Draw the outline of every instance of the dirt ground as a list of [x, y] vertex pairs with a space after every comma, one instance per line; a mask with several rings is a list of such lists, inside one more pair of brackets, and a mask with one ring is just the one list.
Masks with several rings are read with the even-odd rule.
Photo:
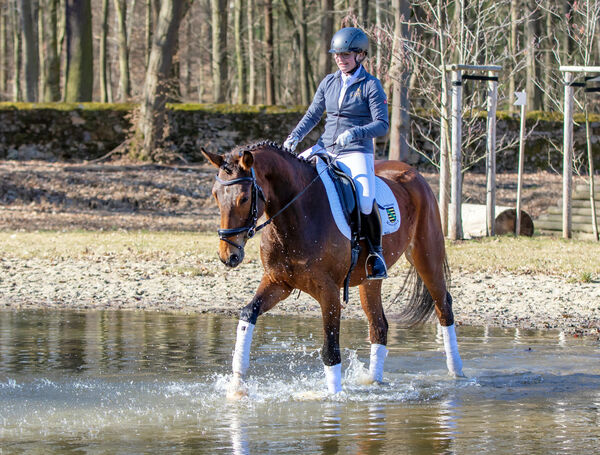
[[[215, 173], [212, 168], [205, 166], [166, 166], [123, 163], [93, 164], [51, 164], [40, 162], [0, 161], [0, 231], [59, 230], [163, 230], [214, 231], [218, 226], [218, 212], [210, 192]], [[235, 314], [251, 298], [260, 278], [261, 264], [250, 260], [234, 270], [228, 270], [215, 258], [201, 265], [208, 271], [199, 275], [167, 274], [161, 261], [143, 261], [133, 257], [127, 261], [117, 263], [108, 259], [72, 260], [0, 258], [0, 308], [79, 308], [136, 309], [198, 312], [217, 311]], [[575, 336], [586, 335], [600, 337], [600, 283], [570, 283], [561, 278], [544, 276], [454, 272], [451, 280], [457, 323], [540, 329], [553, 328]], [[525, 175], [523, 207], [534, 219], [550, 206], [560, 204], [562, 188], [561, 176], [553, 173], [538, 173]], [[317, 303], [304, 295], [289, 298], [273, 311], [317, 316], [321, 315]], [[485, 175], [467, 174], [463, 186], [466, 202], [485, 203]], [[498, 179], [497, 204], [512, 206], [516, 195], [516, 175], [499, 174]], [[394, 269], [384, 285], [387, 316], [392, 320], [402, 307], [392, 303], [402, 278], [393, 279], [399, 272]], [[343, 311], [344, 317], [363, 317], [355, 290], [350, 303]], [[424, 174], [437, 192], [436, 174]], [[192, 258], [182, 258], [182, 270]]]
[[[217, 209], [210, 192], [214, 178], [214, 170], [209, 166], [168, 166], [119, 163], [97, 164], [52, 164], [40, 162], [1, 161], [0, 166], [0, 229], [23, 230], [47, 229], [56, 230], [96, 229], [201, 230], [214, 230], [217, 225]], [[561, 176], [555, 173], [542, 172], [525, 175], [522, 207], [535, 219], [550, 206], [560, 204], [562, 191]], [[464, 202], [485, 204], [486, 177], [481, 174], [466, 174], [463, 184]], [[497, 179], [497, 205], [514, 206], [517, 187], [516, 174], [498, 174]], [[423, 173], [437, 195], [437, 174]]]

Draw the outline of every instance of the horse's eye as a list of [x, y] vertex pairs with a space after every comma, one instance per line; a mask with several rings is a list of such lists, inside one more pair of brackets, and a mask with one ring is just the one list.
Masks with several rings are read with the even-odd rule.
[[244, 196], [240, 199], [240, 203], [243, 204], [245, 204], [248, 200], [248, 198]]

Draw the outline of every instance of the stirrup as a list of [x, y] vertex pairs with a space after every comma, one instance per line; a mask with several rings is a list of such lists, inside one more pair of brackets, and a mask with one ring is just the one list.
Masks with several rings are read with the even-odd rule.
[[[384, 279], [388, 278], [387, 271], [387, 267], [385, 261], [379, 253], [374, 252], [370, 252], [367, 257], [365, 263], [365, 272], [367, 280], [375, 280]], [[372, 269], [373, 273], [369, 275], [369, 262], [371, 258], [374, 258], [374, 261]], [[375, 270], [378, 268], [377, 265], [382, 266], [384, 270]]]

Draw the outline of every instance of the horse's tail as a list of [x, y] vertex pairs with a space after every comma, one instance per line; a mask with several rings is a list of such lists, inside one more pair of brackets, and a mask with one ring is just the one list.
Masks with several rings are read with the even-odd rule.
[[[402, 326], [411, 327], [427, 321], [430, 317], [435, 307], [435, 303], [432, 297], [416, 269], [412, 264], [411, 264], [404, 281], [399, 291], [394, 300], [397, 303], [402, 295], [409, 295], [408, 300], [403, 310], [398, 317], [398, 323]], [[450, 286], [450, 269], [448, 265], [447, 259], [444, 259], [443, 272], [448, 289]]]

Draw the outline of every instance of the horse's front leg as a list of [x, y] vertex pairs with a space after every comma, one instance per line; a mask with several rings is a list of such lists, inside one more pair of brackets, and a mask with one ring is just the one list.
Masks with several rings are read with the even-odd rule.
[[228, 398], [238, 398], [246, 394], [246, 389], [243, 380], [249, 366], [249, 360], [253, 331], [258, 317], [275, 306], [279, 302], [288, 297], [292, 290], [290, 287], [282, 283], [273, 282], [267, 275], [264, 275], [255, 295], [250, 303], [241, 310], [240, 315], [240, 319], [238, 324], [236, 341], [232, 364], [233, 377], [228, 390]]
[[329, 393], [336, 394], [342, 391], [341, 378], [341, 358], [339, 342], [341, 308], [339, 290], [334, 284], [327, 289], [322, 290], [318, 298], [321, 307], [323, 319], [324, 337], [324, 343], [322, 349], [322, 358], [324, 365], [326, 380]]

